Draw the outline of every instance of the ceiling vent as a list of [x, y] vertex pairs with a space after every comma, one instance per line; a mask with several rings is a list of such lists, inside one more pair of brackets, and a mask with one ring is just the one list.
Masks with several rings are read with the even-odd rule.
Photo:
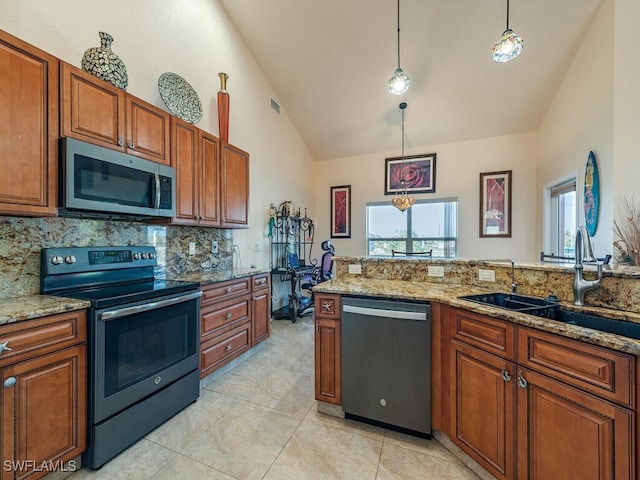
[[278, 102], [272, 98], [270, 98], [270, 106], [273, 111], [278, 115], [280, 115], [280, 104], [276, 103]]

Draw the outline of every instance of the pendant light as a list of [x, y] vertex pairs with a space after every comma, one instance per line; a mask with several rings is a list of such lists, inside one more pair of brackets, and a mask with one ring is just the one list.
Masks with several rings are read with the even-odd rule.
[[396, 191], [391, 201], [392, 205], [403, 212], [409, 209], [415, 202], [415, 198], [408, 196], [405, 178], [404, 162], [405, 158], [404, 151], [405, 135], [404, 130], [405, 110], [407, 106], [407, 102], [401, 102], [399, 106], [402, 113], [402, 136], [401, 159], [401, 166], [400, 170], [401, 180], [401, 191], [399, 196], [397, 191]]
[[387, 88], [390, 93], [397, 95], [405, 93], [408, 89], [411, 82], [409, 77], [405, 74], [400, 66], [400, 0], [398, 0], [397, 3], [397, 68], [394, 72], [393, 76], [387, 81]]
[[506, 29], [497, 43], [492, 47], [492, 58], [495, 62], [500, 63], [507, 62], [518, 56], [522, 52], [524, 44], [524, 40], [509, 28], [509, 0], [507, 0], [507, 20]]

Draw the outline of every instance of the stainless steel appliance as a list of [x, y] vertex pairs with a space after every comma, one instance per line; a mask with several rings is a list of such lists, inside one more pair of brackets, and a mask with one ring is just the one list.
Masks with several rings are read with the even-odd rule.
[[407, 430], [411, 433], [426, 437], [431, 436], [430, 406], [430, 304], [414, 303], [366, 298], [343, 297], [342, 318], [342, 408], [348, 418], [377, 422]]
[[120, 152], [70, 138], [63, 138], [62, 143], [62, 161], [60, 214], [70, 216], [96, 216], [94, 212], [99, 212], [103, 215], [115, 216], [170, 217], [175, 216], [175, 171], [171, 167]]
[[83, 465], [96, 469], [197, 399], [199, 392], [199, 358], [200, 292], [198, 283], [156, 279], [153, 272], [157, 262], [155, 247], [74, 247], [43, 249], [41, 256], [41, 293], [90, 300], [91, 306], [88, 317], [89, 368], [88, 449], [83, 456]]

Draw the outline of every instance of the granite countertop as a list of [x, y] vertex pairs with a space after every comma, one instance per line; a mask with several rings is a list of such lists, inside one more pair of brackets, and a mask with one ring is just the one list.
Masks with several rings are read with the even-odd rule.
[[[517, 324], [555, 333], [560, 335], [636, 355], [640, 355], [640, 341], [618, 335], [602, 332], [557, 321], [459, 299], [459, 296], [485, 293], [489, 290], [474, 286], [451, 284], [440, 284], [424, 282], [414, 282], [397, 280], [355, 279], [350, 278], [346, 281], [336, 279], [321, 283], [314, 288], [314, 292], [348, 295], [359, 295], [398, 299], [437, 302], [481, 314], [485, 314]], [[640, 323], [640, 314], [597, 307], [578, 307], [566, 302], [561, 303], [566, 309]]]
[[[88, 308], [91, 306], [90, 301], [46, 295], [32, 295], [27, 296], [2, 299], [0, 305], [0, 325], [12, 323], [70, 311]], [[201, 285], [205, 285], [263, 273], [268, 273], [269, 269], [251, 268], [223, 272], [207, 273], [197, 273], [171, 277], [171, 279], [199, 282]]]
[[12, 323], [60, 313], [88, 308], [90, 305], [90, 301], [44, 295], [34, 295], [30, 296], [2, 299], [0, 306], [0, 325]]
[[209, 273], [205, 272], [184, 274], [175, 276], [171, 276], [171, 279], [176, 280], [199, 282], [202, 286], [229, 280], [260, 274], [269, 273], [268, 268], [244, 268], [240, 269], [233, 269], [232, 271], [218, 272], [211, 272]]

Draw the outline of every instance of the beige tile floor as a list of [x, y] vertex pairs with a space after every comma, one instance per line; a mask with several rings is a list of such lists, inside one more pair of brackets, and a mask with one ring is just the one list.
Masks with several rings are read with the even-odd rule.
[[477, 476], [435, 440], [426, 440], [371, 426], [318, 413], [314, 397], [313, 320], [305, 317], [294, 324], [284, 320], [273, 320], [272, 335], [265, 343], [264, 348], [202, 389], [200, 399], [97, 471], [80, 470], [68, 478], [75, 480], [168, 480], [179, 479], [198, 480], [263, 479], [268, 480], [391, 479], [478, 480]]

